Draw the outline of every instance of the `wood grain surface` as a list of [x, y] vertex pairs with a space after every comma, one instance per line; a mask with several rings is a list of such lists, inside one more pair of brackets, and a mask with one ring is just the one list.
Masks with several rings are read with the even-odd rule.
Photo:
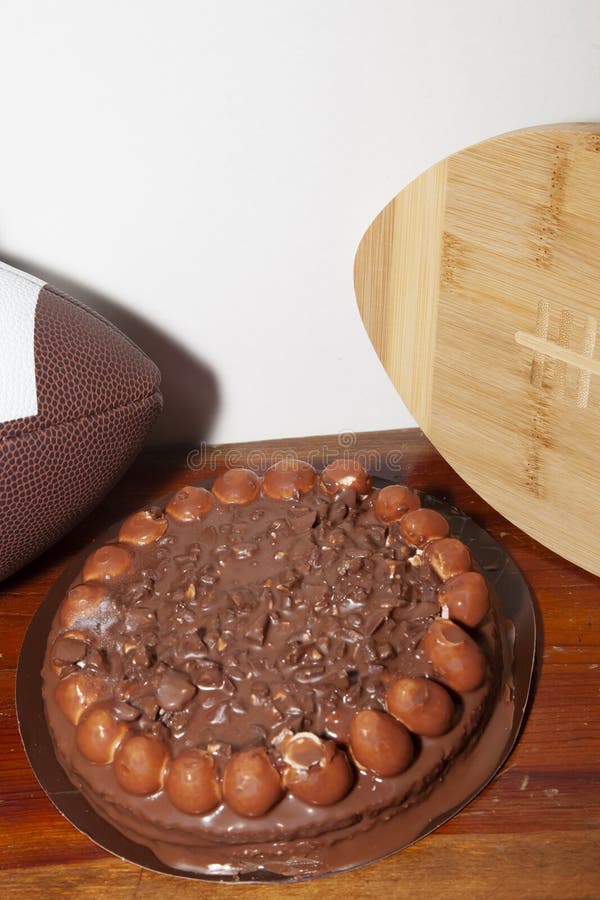
[[[51, 551], [0, 587], [0, 893], [8, 898], [135, 898], [190, 897], [223, 899], [229, 897], [312, 900], [387, 896], [412, 899], [508, 897], [583, 900], [600, 897], [600, 674], [600, 595], [598, 579], [551, 553], [494, 512], [447, 465], [418, 430], [270, 442], [262, 445], [199, 448], [190, 454], [175, 450], [149, 452], [142, 456], [96, 512]], [[426, 839], [387, 860], [352, 873], [303, 884], [280, 886], [222, 886], [155, 874], [112, 857], [80, 833], [56, 811], [36, 782], [20, 743], [14, 709], [15, 666], [29, 620], [60, 570], [101, 528], [157, 496], [244, 460], [260, 468], [281, 451], [293, 449], [309, 459], [338, 457], [344, 448], [357, 453], [376, 474], [404, 481], [454, 502], [486, 529], [509, 551], [531, 584], [541, 610], [544, 630], [543, 662], [533, 706], [518, 745], [499, 775], [463, 812]]]
[[[459, 474], [498, 511], [556, 552], [600, 576], [600, 504], [589, 505], [589, 496], [600, 497], [600, 469], [596, 463], [600, 433], [600, 371], [598, 330], [600, 313], [600, 125], [574, 124], [523, 130], [487, 140], [439, 162], [401, 191], [376, 218], [360, 243], [355, 262], [355, 290], [363, 321], [384, 367], [419, 425]], [[584, 520], [591, 526], [583, 532], [577, 525]]]

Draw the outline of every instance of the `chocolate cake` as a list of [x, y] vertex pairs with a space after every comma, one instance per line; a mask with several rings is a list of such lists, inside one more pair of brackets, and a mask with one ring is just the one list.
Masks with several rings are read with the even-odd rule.
[[400, 484], [373, 489], [369, 475], [355, 461], [337, 460], [318, 474], [308, 463], [286, 459], [268, 469], [262, 479], [248, 469], [231, 469], [216, 479], [210, 489], [191, 485], [175, 493], [163, 507], [151, 506], [126, 518], [114, 540], [92, 551], [60, 604], [49, 636], [42, 674], [46, 715], [59, 762], [96, 811], [128, 837], [151, 848], [159, 859], [176, 869], [226, 875], [264, 870], [297, 878], [331, 869], [332, 849], [365, 837], [377, 847], [377, 828], [423, 803], [438, 788], [457, 761], [471, 752], [502, 694], [502, 652], [498, 617], [483, 575], [474, 569], [469, 549], [450, 533], [445, 516], [421, 505], [419, 494]]

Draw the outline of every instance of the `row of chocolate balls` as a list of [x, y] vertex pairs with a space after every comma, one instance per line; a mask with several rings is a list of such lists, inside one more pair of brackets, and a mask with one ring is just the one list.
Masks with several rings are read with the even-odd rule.
[[[335, 742], [306, 731], [290, 736], [283, 742], [282, 753], [285, 765], [281, 774], [262, 747], [237, 752], [225, 766], [221, 782], [218, 776], [214, 758], [204, 749], [187, 749], [173, 759], [160, 737], [143, 733], [131, 734], [129, 726], [115, 716], [109, 702], [94, 702], [84, 710], [80, 697], [73, 702], [72, 687], [60, 687], [75, 676], [71, 675], [57, 686], [56, 698], [59, 706], [76, 727], [75, 740], [78, 749], [90, 762], [102, 766], [112, 764], [116, 780], [126, 792], [145, 797], [164, 789], [175, 808], [192, 815], [206, 815], [224, 801], [240, 816], [253, 817], [265, 815], [283, 796], [286, 790], [308, 805], [323, 806], [340, 802], [352, 788], [355, 778], [348, 756]], [[438, 737], [450, 729], [454, 715], [454, 704], [448, 692], [438, 683], [426, 678], [396, 678], [387, 689], [386, 704], [388, 711], [363, 710], [356, 713], [351, 721], [348, 748], [351, 757], [358, 768], [384, 778], [400, 774], [410, 766], [415, 752], [410, 732], [425, 737]]]
[[[389, 485], [376, 493], [373, 513], [386, 525], [397, 523], [400, 537], [417, 551], [445, 584], [440, 591], [440, 603], [448, 607], [452, 619], [474, 628], [485, 615], [489, 607], [487, 587], [481, 575], [471, 571], [471, 556], [463, 542], [449, 536], [448, 520], [434, 510], [422, 508], [417, 494], [404, 485]], [[133, 557], [127, 545], [148, 545], [163, 536], [168, 526], [167, 516], [184, 523], [196, 521], [206, 515], [214, 505], [211, 491], [189, 485], [176, 493], [167, 504], [164, 515], [157, 510], [142, 510], [128, 517], [121, 526], [118, 537], [119, 543], [101, 546], [88, 557], [83, 568], [83, 584], [71, 590], [61, 609], [61, 621], [64, 627], [73, 627], [78, 619], [94, 616], [102, 602], [108, 598], [102, 584], [125, 575], [132, 567]], [[310, 464], [297, 460], [283, 460], [268, 469], [262, 481], [262, 492], [274, 499], [293, 499], [315, 488], [317, 474]], [[252, 471], [245, 469], [230, 469], [213, 482], [212, 493], [223, 504], [246, 504], [259, 495], [260, 481]], [[344, 487], [350, 487], [364, 495], [371, 487], [370, 477], [362, 467], [353, 461], [338, 460], [328, 466], [321, 475], [320, 483], [331, 496]]]
[[310, 464], [296, 459], [283, 459], [267, 469], [262, 479], [251, 470], [244, 468], [232, 468], [216, 478], [210, 490], [192, 485], [184, 486], [169, 499], [163, 515], [158, 509], [141, 510], [128, 517], [121, 525], [117, 543], [104, 545], [92, 553], [84, 563], [83, 581], [108, 581], [123, 576], [132, 568], [133, 556], [127, 546], [144, 546], [159, 540], [166, 532], [169, 518], [184, 524], [200, 521], [212, 510], [215, 499], [225, 506], [245, 506], [257, 499], [261, 492], [270, 499], [292, 501], [320, 486], [331, 497], [345, 487], [351, 487], [363, 496], [371, 490], [371, 476], [355, 461], [336, 460], [324, 469], [319, 479], [316, 471]]

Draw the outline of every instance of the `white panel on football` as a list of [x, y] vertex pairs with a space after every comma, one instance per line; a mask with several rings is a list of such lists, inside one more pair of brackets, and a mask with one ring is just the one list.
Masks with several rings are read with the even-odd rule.
[[45, 282], [0, 262], [0, 423], [37, 414], [38, 410], [35, 373], [34, 340], [35, 314], [39, 292]]

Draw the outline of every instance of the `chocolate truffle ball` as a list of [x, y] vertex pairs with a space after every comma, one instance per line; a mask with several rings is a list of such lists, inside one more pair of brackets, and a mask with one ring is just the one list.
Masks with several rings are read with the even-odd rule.
[[210, 492], [202, 487], [190, 486], [185, 486], [172, 496], [166, 507], [166, 513], [172, 518], [180, 522], [187, 523], [193, 522], [202, 518], [209, 513], [213, 505], [213, 498]]
[[432, 541], [424, 550], [424, 557], [443, 582], [457, 575], [467, 571], [471, 568], [471, 558], [468, 549], [460, 540], [453, 538], [445, 538], [441, 540]]
[[353, 785], [353, 774], [345, 753], [339, 749], [333, 741], [321, 740], [318, 736], [305, 732], [300, 732], [286, 743], [283, 754], [286, 765], [283, 776], [286, 787], [296, 797], [309, 805], [322, 806], [331, 805], [343, 799]]
[[282, 459], [266, 470], [263, 480], [263, 493], [272, 499], [279, 500], [285, 500], [296, 499], [312, 490], [316, 482], [316, 472], [310, 464], [296, 459]]
[[401, 534], [408, 543], [421, 549], [430, 541], [445, 538], [449, 533], [449, 525], [446, 519], [436, 511], [426, 508], [420, 509], [408, 512], [402, 519], [400, 523]]
[[419, 509], [421, 505], [419, 496], [405, 485], [388, 485], [380, 490], [376, 496], [374, 504], [374, 510], [376, 515], [382, 522], [387, 524], [399, 520], [408, 512]]
[[470, 627], [476, 627], [486, 615], [489, 609], [489, 594], [487, 585], [483, 576], [478, 572], [470, 571], [452, 577], [441, 586], [438, 592], [439, 603], [448, 607], [450, 618]]
[[228, 763], [225, 769], [223, 779], [223, 794], [226, 802], [238, 815], [251, 818], [265, 815], [281, 798], [283, 792], [279, 773], [271, 762], [264, 749], [254, 748], [236, 753]]
[[173, 805], [183, 812], [193, 815], [204, 815], [212, 810], [221, 803], [221, 790], [217, 779], [214, 760], [207, 752], [200, 749], [190, 749], [183, 752], [171, 762], [165, 780], [165, 789]]
[[362, 466], [354, 460], [338, 459], [328, 465], [321, 474], [321, 483], [327, 493], [334, 494], [345, 488], [352, 488], [360, 495], [365, 495], [371, 490], [371, 478]]
[[77, 624], [81, 625], [86, 620], [95, 620], [101, 613], [101, 605], [110, 598], [105, 585], [95, 582], [85, 584], [80, 584], [70, 589], [61, 605], [59, 619], [62, 626], [66, 628], [72, 628]]
[[435, 619], [431, 624], [423, 640], [423, 648], [434, 669], [449, 686], [458, 692], [468, 692], [480, 687], [484, 680], [486, 668], [485, 658], [481, 650], [472, 638], [459, 626], [449, 620]]
[[77, 725], [82, 715], [87, 708], [101, 699], [104, 694], [105, 688], [102, 680], [83, 671], [77, 671], [65, 677], [58, 682], [55, 691], [55, 701], [65, 716], [72, 724]]
[[260, 480], [252, 470], [242, 468], [234, 468], [227, 471], [216, 479], [212, 487], [213, 493], [221, 503], [227, 504], [244, 505], [256, 499], [260, 490]]
[[75, 738], [77, 747], [84, 756], [92, 762], [101, 765], [106, 765], [112, 762], [117, 748], [123, 741], [129, 732], [126, 724], [117, 720], [113, 714], [110, 707], [105, 704], [97, 704], [87, 710], [81, 718], [77, 726]]
[[109, 581], [119, 578], [127, 572], [132, 562], [132, 555], [126, 547], [118, 544], [107, 544], [97, 549], [86, 559], [83, 569], [83, 581]]
[[448, 692], [439, 684], [430, 678], [397, 678], [389, 685], [386, 695], [386, 704], [389, 712], [415, 734], [427, 737], [437, 737], [447, 732], [451, 725], [454, 713], [454, 704]]
[[354, 716], [350, 728], [350, 746], [353, 758], [359, 766], [383, 777], [389, 777], [399, 774], [409, 766], [413, 757], [413, 744], [408, 730], [399, 722], [386, 713], [375, 710], [361, 710]]
[[141, 510], [128, 517], [122, 524], [119, 533], [119, 542], [143, 546], [154, 542], [164, 535], [168, 525], [167, 520], [160, 510], [155, 509], [151, 510]]
[[114, 761], [114, 772], [117, 780], [123, 789], [132, 794], [142, 796], [153, 794], [162, 789], [164, 777], [165, 768], [169, 758], [168, 750], [160, 738], [146, 734], [138, 734], [128, 738], [125, 742], [121, 744], [115, 754]]
[[295, 768], [307, 770], [313, 766], [326, 764], [334, 757], [337, 747], [333, 741], [325, 741], [312, 732], [299, 732], [287, 738], [283, 746], [283, 756], [286, 764]]

